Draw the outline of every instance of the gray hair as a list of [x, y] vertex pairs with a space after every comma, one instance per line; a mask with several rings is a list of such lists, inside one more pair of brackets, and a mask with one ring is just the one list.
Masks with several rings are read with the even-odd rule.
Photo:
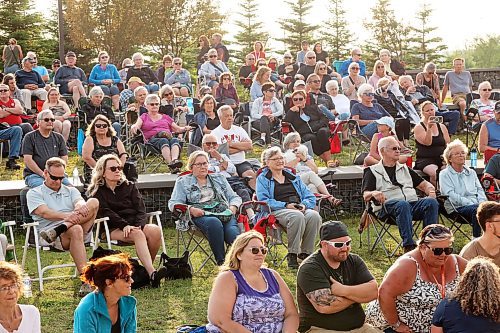
[[217, 110], [217, 114], [220, 120], [221, 116], [222, 118], [223, 113], [227, 111], [227, 112], [231, 112], [232, 115], [233, 113], [233, 109], [228, 105], [223, 105]]
[[142, 58], [140, 59], [144, 60], [144, 57], [142, 53], [138, 52], [137, 52], [133, 54], [132, 57], [132, 61], [133, 61], [138, 58]]
[[378, 143], [378, 151], [381, 156], [382, 154], [382, 149], [384, 149], [388, 147], [391, 143], [397, 143], [397, 141], [393, 136], [389, 136], [387, 137], [381, 138]]
[[369, 84], [367, 83], [363, 83], [358, 89], [358, 97], [361, 98], [361, 96], [365, 93], [370, 92], [374, 92], [374, 88]]
[[338, 88], [339, 86], [338, 82], [335, 80], [330, 80], [328, 81], [327, 81], [326, 85], [325, 85], [327, 93], [330, 90], [335, 87]]
[[174, 94], [174, 98], [175, 96], [175, 94], [173, 90], [172, 86], [171, 86], [167, 84], [166, 84], [162, 86], [159, 92], [159, 96], [162, 97], [165, 93], [166, 91], [171, 92]]
[[261, 161], [263, 165], [266, 165], [266, 161], [267, 161], [274, 156], [282, 153], [281, 148], [276, 146], [273, 146], [263, 151], [261, 155]]
[[210, 133], [206, 134], [205, 134], [202, 139], [202, 143], [206, 143], [208, 139], [212, 138], [216, 140], [214, 141], [217, 141], [217, 137], [213, 134]]
[[145, 102], [143, 102], [147, 105], [153, 101], [154, 100], [159, 102], [160, 101], [160, 97], [158, 95], [154, 94], [148, 94], [145, 99]]
[[357, 53], [358, 50], [361, 54], [362, 51], [361, 48], [357, 47], [356, 47], [352, 49], [351, 52], [351, 56], [352, 56]]
[[479, 91], [485, 87], [489, 87], [492, 88], [491, 83], [488, 81], [485, 81], [481, 82], [478, 86], [478, 91]]
[[352, 68], [352, 67], [357, 66], [359, 67], [359, 64], [356, 62], [354, 61], [350, 63], [348, 67], [348, 71], [350, 72]]
[[283, 149], [286, 150], [287, 150], [292, 141], [299, 140], [301, 140], [301, 137], [299, 133], [297, 132], [289, 132], [285, 137], [283, 143]]
[[101, 87], [97, 86], [95, 86], [90, 90], [89, 95], [89, 97], [93, 97], [94, 96], [100, 95], [104, 96], [104, 93]]
[[429, 62], [425, 64], [424, 68], [424, 72], [433, 71], [437, 70], [436, 69], [436, 65], [432, 62]]
[[37, 117], [38, 122], [39, 121], [42, 120], [45, 116], [45, 115], [49, 114], [53, 117], [54, 117], [53, 112], [49, 109], [44, 110], [40, 111]]
[[381, 49], [379, 52], [379, 57], [384, 54], [389, 55], [387, 56], [391, 57], [391, 52], [387, 49]]
[[200, 156], [202, 156], [206, 158], [207, 162], [209, 161], [209, 156], [205, 151], [199, 150], [191, 153], [188, 158], [187, 163], [188, 170], [192, 170], [192, 167], [196, 159]]
[[466, 145], [459, 139], [456, 139], [449, 143], [448, 143], [443, 153], [443, 157], [444, 161], [447, 165], [450, 165], [450, 160], [452, 152], [453, 149], [457, 148], [461, 148], [466, 154], [468, 153], [468, 149]]
[[144, 90], [144, 91], [148, 92], [146, 88], [143, 86], [139, 86], [135, 89], [134, 90], [134, 95], [137, 95], [140, 91]]
[[400, 86], [402, 82], [406, 80], [411, 81], [412, 85], [414, 83], [413, 79], [411, 75], [403, 75], [399, 77], [398, 82]]
[[390, 84], [391, 80], [389, 78], [385, 77], [382, 78], [381, 77], [377, 83], [377, 87], [379, 88], [386, 85]]

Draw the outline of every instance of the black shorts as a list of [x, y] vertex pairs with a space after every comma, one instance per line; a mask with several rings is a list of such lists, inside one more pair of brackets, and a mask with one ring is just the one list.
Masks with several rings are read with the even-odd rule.
[[239, 164], [235, 164], [236, 169], [239, 176], [242, 177], [243, 173], [244, 173], [249, 170], [253, 170], [252, 164], [250, 162], [246, 161], [243, 162]]

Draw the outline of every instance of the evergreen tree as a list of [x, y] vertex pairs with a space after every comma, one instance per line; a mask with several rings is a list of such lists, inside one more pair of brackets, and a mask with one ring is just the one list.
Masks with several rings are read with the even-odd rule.
[[[403, 62], [405, 61], [406, 55], [409, 49], [409, 41], [410, 27], [406, 25], [401, 21], [397, 20], [394, 11], [391, 7], [391, 0], [377, 0], [375, 7], [371, 9], [372, 17], [371, 21], [365, 21], [363, 26], [371, 32], [371, 39], [363, 47], [365, 53], [369, 53], [367, 59], [377, 59], [379, 50], [382, 49], [387, 49], [392, 52], [395, 58]], [[367, 64], [368, 68], [374, 63], [370, 64]]]
[[322, 38], [330, 49], [330, 53], [331, 59], [338, 60], [344, 59], [350, 57], [350, 50], [348, 45], [354, 41], [355, 39], [352, 32], [349, 28], [349, 25], [345, 17], [346, 12], [343, 7], [343, 0], [332, 0], [329, 7], [330, 19], [324, 23], [325, 28], [322, 32]]
[[241, 20], [236, 20], [235, 23], [241, 30], [234, 36], [235, 43], [241, 47], [241, 50], [237, 51], [235, 55], [239, 62], [243, 60], [247, 54], [253, 51], [253, 42], [260, 41], [264, 46], [269, 38], [269, 34], [262, 31], [263, 23], [257, 19], [257, 15], [256, 14], [258, 6], [255, 0], [242, 0], [240, 4], [242, 11], [239, 15], [241, 16]]
[[284, 38], [278, 39], [278, 40], [283, 42], [288, 47], [290, 51], [299, 51], [301, 48], [301, 42], [305, 40], [312, 43], [312, 33], [318, 26], [306, 23], [306, 17], [312, 6], [313, 0], [297, 0], [295, 1], [285, 1], [287, 7], [292, 9], [291, 18], [280, 20], [280, 24], [284, 32]]
[[441, 52], [447, 49], [447, 45], [441, 44], [443, 38], [437, 37], [433, 37], [429, 36], [438, 28], [429, 26], [430, 22], [430, 17], [432, 14], [432, 8], [425, 2], [416, 16], [418, 21], [418, 25], [411, 28], [412, 30], [412, 36], [410, 40], [413, 44], [411, 49], [411, 53], [408, 58], [409, 66], [415, 68], [422, 68], [426, 63], [431, 61], [439, 63], [443, 56]]

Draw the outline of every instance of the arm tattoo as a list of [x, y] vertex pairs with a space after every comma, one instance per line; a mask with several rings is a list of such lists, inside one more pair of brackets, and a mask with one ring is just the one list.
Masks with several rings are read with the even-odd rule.
[[337, 297], [330, 292], [332, 291], [328, 288], [323, 288], [325, 289], [321, 289], [315, 290], [306, 294], [307, 297], [310, 301], [315, 303], [320, 306], [329, 306], [334, 302], [336, 301]]

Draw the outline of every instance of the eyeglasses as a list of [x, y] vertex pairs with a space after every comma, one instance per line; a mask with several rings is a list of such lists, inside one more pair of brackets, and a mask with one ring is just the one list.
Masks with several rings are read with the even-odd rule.
[[266, 255], [268, 251], [269, 250], [265, 247], [252, 247], [248, 249], [250, 250], [252, 254], [256, 255], [260, 252], [264, 255]]
[[325, 242], [332, 246], [336, 248], [341, 248], [350, 246], [350, 245], [352, 241], [353, 240], [349, 240], [344, 242], [338, 242], [326, 241], [325, 239]]
[[483, 88], [485, 89], [481, 89], [483, 90], [481, 91], [488, 92], [492, 91], [491, 87], [490, 89], [486, 88]]
[[267, 92], [271, 92], [273, 93], [277, 90], [273, 89], [268, 89]]
[[60, 67], [60, 65], [54, 64], [53, 67], [56, 68]]
[[460, 152], [454, 153], [451, 155], [456, 156], [464, 156], [468, 154], [464, 151], [462, 151]]
[[43, 118], [43, 121], [46, 122], [55, 122], [56, 119], [54, 118]]
[[108, 124], [95, 124], [95, 128], [101, 128], [99, 129], [103, 128], [102, 129], [108, 128]]
[[215, 58], [218, 56], [216, 55], [210, 55], [209, 58]]
[[268, 159], [268, 161], [277, 161], [279, 162], [284, 161], [284, 157], [276, 157], [278, 158]]
[[6, 89], [0, 89], [0, 93], [3, 92], [7, 92], [10, 90]]
[[19, 286], [17, 284], [13, 284], [9, 286], [6, 286], [0, 287], [0, 292], [8, 292], [13, 290], [15, 291], [19, 289]]
[[303, 101], [305, 99], [303, 98], [293, 98], [292, 100], [295, 102], [299, 101]]
[[51, 180], [52, 179], [54, 181], [61, 181], [66, 177], [64, 176], [60, 177], [52, 175], [49, 171], [48, 173]]
[[173, 95], [173, 92], [167, 92], [163, 94], [163, 98], [164, 97]]
[[217, 144], [217, 142], [205, 142], [204, 144], [208, 146], [216, 146]]
[[122, 275], [118, 277], [117, 276], [117, 281], [118, 279], [123, 280], [128, 283], [132, 278], [133, 277], [129, 274], [124, 274]]
[[196, 163], [192, 164], [192, 166], [201, 167], [206, 167], [208, 166], [208, 162], [199, 162], [201, 163]]
[[225, 77], [221, 80], [225, 81], [229, 81], [232, 79], [228, 77]]
[[123, 167], [121, 166], [112, 166], [108, 168], [110, 171], [114, 172], [123, 170]]
[[309, 59], [315, 59], [317, 57], [312, 56], [314, 57], [306, 57]]
[[375, 95], [375, 94], [371, 92], [369, 93], [363, 93], [363, 95], [370, 97], [374, 97]]
[[174, 65], [181, 65], [183, 64], [179, 62], [175, 62], [177, 63], [174, 63]]
[[317, 84], [321, 82], [320, 80], [311, 80], [310, 83], [314, 83]]
[[425, 246], [429, 248], [434, 254], [434, 255], [439, 256], [443, 254], [447, 255], [447, 256], [452, 254], [454, 249], [452, 248], [454, 247], [438, 248], [431, 248], [429, 245], [425, 244]]
[[154, 106], [158, 106], [161, 104], [157, 103], [150, 103], [147, 105]]

